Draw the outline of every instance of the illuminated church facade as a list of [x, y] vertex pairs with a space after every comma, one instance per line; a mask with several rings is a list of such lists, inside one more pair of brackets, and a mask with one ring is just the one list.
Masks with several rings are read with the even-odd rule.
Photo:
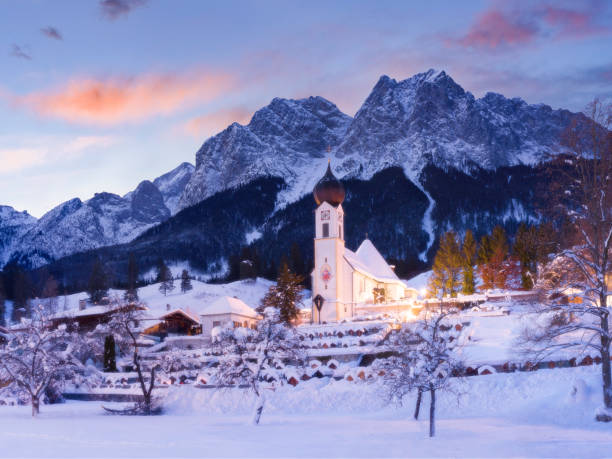
[[345, 191], [341, 182], [333, 174], [329, 164], [326, 174], [315, 186], [313, 193], [317, 208], [315, 213], [314, 268], [311, 274], [313, 298], [312, 311], [312, 319], [314, 323], [337, 322], [354, 317], [360, 312], [370, 311], [400, 303], [415, 293], [414, 289], [408, 289], [404, 282], [398, 278], [393, 269], [386, 261], [367, 237], [354, 252], [345, 247], [344, 237], [346, 221], [342, 204], [345, 197]]

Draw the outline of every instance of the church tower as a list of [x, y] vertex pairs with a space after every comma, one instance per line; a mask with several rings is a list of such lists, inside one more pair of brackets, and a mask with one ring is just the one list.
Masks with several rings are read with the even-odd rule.
[[[345, 191], [343, 185], [332, 173], [329, 163], [326, 174], [316, 185], [313, 191], [314, 198], [318, 207], [315, 212], [314, 267], [312, 274], [312, 284], [313, 294], [312, 317], [314, 323], [338, 321], [351, 314], [351, 306], [346, 298], [346, 292], [350, 285], [344, 285], [347, 281], [344, 271], [344, 254], [345, 250], [344, 235], [344, 212], [342, 206], [345, 196]], [[319, 311], [317, 302], [322, 305]]]

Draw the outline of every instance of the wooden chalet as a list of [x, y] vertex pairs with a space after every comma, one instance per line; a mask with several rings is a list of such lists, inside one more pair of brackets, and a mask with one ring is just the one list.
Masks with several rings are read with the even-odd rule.
[[202, 334], [202, 326], [197, 316], [189, 312], [182, 309], [176, 309], [166, 313], [159, 318], [159, 322], [146, 328], [143, 332], [145, 334], [157, 336], [163, 339], [169, 335], [183, 335], [192, 336]]
[[92, 331], [100, 324], [108, 323], [111, 319], [113, 314], [124, 309], [138, 309], [145, 310], [146, 306], [139, 304], [131, 304], [115, 306], [105, 305], [95, 305], [88, 308], [81, 303], [78, 310], [67, 311], [57, 314], [51, 318], [52, 327], [56, 328], [60, 325], [65, 324], [69, 330], [78, 327], [79, 332], [87, 332]]

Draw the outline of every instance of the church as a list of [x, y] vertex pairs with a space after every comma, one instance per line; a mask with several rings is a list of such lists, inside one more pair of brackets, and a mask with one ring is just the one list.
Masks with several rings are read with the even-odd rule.
[[314, 268], [311, 274], [313, 298], [312, 311], [312, 319], [313, 323], [337, 322], [354, 317], [361, 312], [404, 302], [415, 293], [413, 289], [409, 289], [397, 276], [394, 271], [367, 237], [354, 252], [345, 247], [344, 234], [346, 222], [342, 204], [345, 197], [345, 188], [332, 172], [329, 163], [326, 173], [314, 187], [313, 194], [317, 207], [315, 213]]

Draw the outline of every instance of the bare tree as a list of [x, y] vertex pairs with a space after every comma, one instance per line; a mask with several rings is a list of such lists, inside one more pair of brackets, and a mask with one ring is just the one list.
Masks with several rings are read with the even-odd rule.
[[[142, 327], [142, 322], [146, 319], [144, 306], [137, 304], [121, 302], [117, 297], [111, 301], [112, 317], [108, 324], [98, 327], [98, 331], [109, 332], [113, 334], [122, 353], [131, 359], [131, 364], [138, 376], [138, 381], [143, 397], [142, 403], [138, 403], [132, 408], [120, 411], [124, 414], [141, 414], [148, 415], [156, 413], [160, 410], [152, 396], [155, 385], [155, 375], [160, 366], [156, 360], [152, 359], [145, 364], [142, 357], [140, 338]], [[109, 411], [116, 412], [118, 411], [107, 409]]]
[[546, 313], [537, 325], [525, 330], [523, 341], [527, 348], [542, 357], [558, 350], [579, 347], [593, 350], [600, 354], [602, 365], [603, 399], [608, 415], [597, 416], [599, 420], [612, 420], [612, 383], [610, 361], [610, 311], [608, 305], [608, 296], [612, 294], [609, 287], [612, 264], [612, 146], [612, 106], [595, 99], [587, 108], [588, 118], [576, 119], [564, 133], [562, 141], [565, 150], [556, 158], [551, 167], [557, 178], [553, 183], [553, 195], [557, 197], [553, 210], [566, 219], [571, 230], [563, 245], [565, 248], [545, 267], [537, 286], [548, 293], [548, 300], [539, 306], [539, 312]]
[[31, 319], [24, 320], [22, 328], [11, 333], [8, 343], [0, 352], [0, 367], [1, 379], [10, 382], [3, 390], [10, 391], [28, 399], [32, 407], [32, 416], [38, 415], [40, 408], [40, 403], [46, 391], [52, 388], [58, 389], [66, 379], [71, 378], [82, 365], [74, 354], [76, 344], [79, 340], [78, 334], [67, 331], [65, 324], [57, 328], [52, 327], [45, 310], [43, 306], [37, 306], [33, 312]]
[[408, 392], [417, 391], [417, 397], [414, 418], [418, 419], [423, 394], [429, 392], [430, 396], [429, 425], [429, 436], [433, 437], [435, 433], [435, 420], [436, 398], [437, 392], [453, 390], [450, 377], [462, 375], [464, 366], [459, 356], [461, 326], [452, 319], [453, 310], [429, 315], [412, 324], [408, 324], [390, 338], [390, 345], [394, 350], [395, 356], [378, 364], [379, 368], [385, 368], [384, 382], [391, 397], [401, 400]]
[[252, 390], [256, 397], [253, 418], [253, 424], [259, 424], [265, 403], [265, 391], [274, 389], [284, 384], [287, 380], [286, 364], [302, 365], [304, 358], [299, 347], [300, 342], [295, 329], [280, 321], [279, 312], [276, 308], [268, 307], [263, 312], [264, 318], [259, 322], [256, 330], [250, 330], [245, 328], [225, 329], [215, 338], [215, 349], [220, 355], [217, 376], [219, 382], [223, 385], [246, 385]]

